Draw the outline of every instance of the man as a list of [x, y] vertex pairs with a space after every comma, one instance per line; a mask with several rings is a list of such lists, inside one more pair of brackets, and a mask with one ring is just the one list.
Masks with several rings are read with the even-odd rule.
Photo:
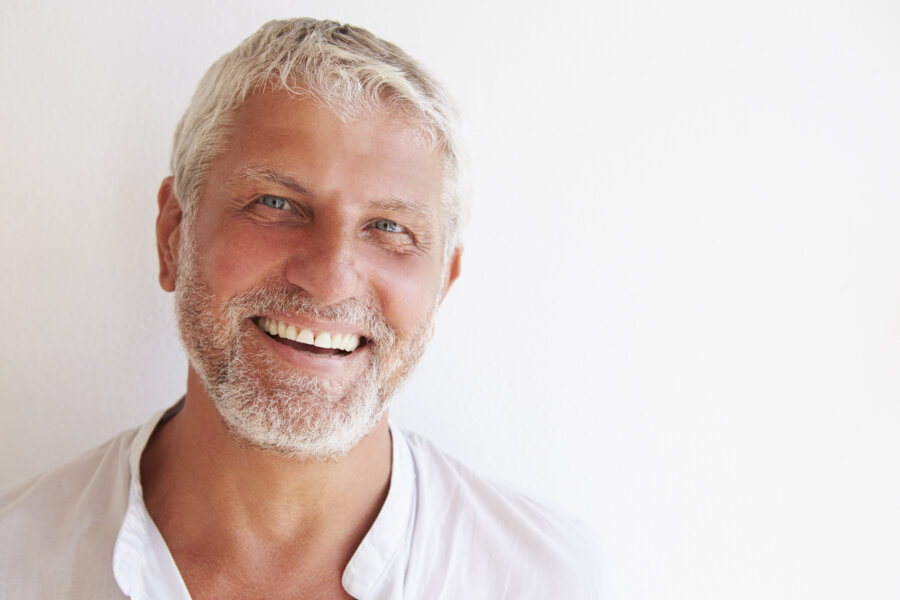
[[176, 294], [177, 321], [190, 362], [186, 396], [138, 430], [126, 433], [62, 468], [0, 494], [1, 590], [14, 598], [589, 598], [595, 595], [595, 563], [589, 541], [576, 524], [519, 495], [482, 480], [420, 438], [388, 427], [388, 399], [417, 361], [431, 333], [434, 313], [460, 272], [460, 226], [465, 212], [459, 187], [460, 154], [450, 102], [437, 83], [398, 48], [356, 27], [304, 19], [269, 23], [209, 69], [176, 131], [171, 175], [160, 186], [157, 231], [161, 287]]

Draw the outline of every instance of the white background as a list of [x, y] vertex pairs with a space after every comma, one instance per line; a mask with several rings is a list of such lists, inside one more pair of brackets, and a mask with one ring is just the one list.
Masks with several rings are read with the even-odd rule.
[[900, 6], [894, 0], [714, 2], [710, 0], [488, 3], [238, 1], [81, 2], [5, 0], [0, 9], [0, 306], [4, 315], [0, 369], [0, 485], [34, 474], [103, 441], [175, 401], [183, 391], [186, 368], [174, 329], [170, 298], [156, 285], [155, 192], [165, 174], [173, 129], [206, 66], [269, 18], [308, 15], [358, 23], [409, 50], [446, 82], [466, 114], [471, 132], [476, 206], [467, 241], [463, 275], [445, 302], [433, 346], [394, 406], [396, 421], [424, 433], [477, 469], [544, 498], [589, 522], [601, 539], [609, 597], [619, 599], [900, 598], [900, 201]]

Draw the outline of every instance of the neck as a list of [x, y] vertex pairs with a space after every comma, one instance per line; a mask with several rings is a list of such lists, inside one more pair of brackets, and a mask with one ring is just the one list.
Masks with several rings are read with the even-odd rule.
[[179, 548], [188, 556], [201, 547], [223, 553], [223, 562], [249, 560], [248, 554], [298, 553], [326, 558], [343, 568], [376, 518], [388, 491], [391, 466], [391, 439], [385, 416], [350, 453], [335, 462], [301, 461], [248, 446], [231, 436], [196, 374], [191, 369], [184, 409], [154, 433], [141, 460], [141, 475], [147, 509], [179, 563]]

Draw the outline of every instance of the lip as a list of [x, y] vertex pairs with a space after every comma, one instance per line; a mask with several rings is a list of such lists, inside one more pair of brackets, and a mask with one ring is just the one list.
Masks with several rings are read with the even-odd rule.
[[[263, 346], [269, 349], [283, 362], [292, 368], [300, 370], [311, 370], [331, 375], [346, 374], [348, 369], [355, 370], [361, 359], [369, 351], [368, 344], [363, 344], [351, 353], [343, 355], [316, 354], [311, 352], [303, 351], [279, 342], [271, 336], [260, 329], [254, 319], [249, 319], [255, 335], [260, 339]], [[334, 328], [330, 329], [323, 327], [318, 331], [330, 331], [336, 333], [343, 333], [344, 331]], [[298, 324], [297, 319], [292, 319], [284, 322]], [[269, 316], [269, 318], [284, 320], [281, 316]], [[309, 323], [302, 326], [312, 328]]]

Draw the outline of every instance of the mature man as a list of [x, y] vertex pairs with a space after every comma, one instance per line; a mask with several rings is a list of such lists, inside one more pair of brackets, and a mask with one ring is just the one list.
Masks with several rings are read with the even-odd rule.
[[209, 69], [176, 132], [171, 175], [160, 186], [157, 231], [161, 287], [176, 294], [177, 323], [190, 361], [186, 397], [139, 429], [127, 432], [62, 468], [0, 494], [0, 589], [10, 598], [492, 598], [591, 598], [596, 594], [592, 546], [576, 524], [519, 495], [482, 480], [420, 438], [388, 427], [387, 400], [417, 361], [431, 333], [434, 313], [460, 272], [460, 225], [464, 215], [454, 111], [440, 86], [400, 49], [356, 27], [302, 19], [269, 23]]

